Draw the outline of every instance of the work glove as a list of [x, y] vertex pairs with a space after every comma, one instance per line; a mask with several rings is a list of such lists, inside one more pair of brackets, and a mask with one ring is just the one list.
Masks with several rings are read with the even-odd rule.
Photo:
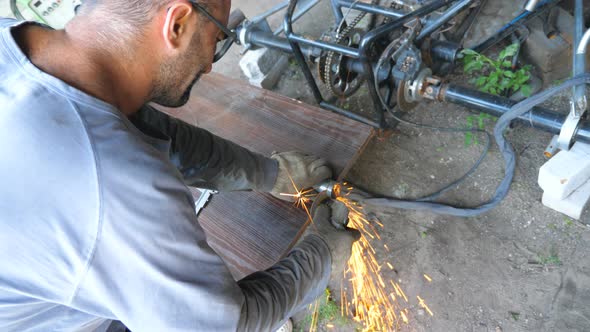
[[348, 222], [348, 209], [343, 203], [327, 199], [326, 193], [321, 193], [316, 199], [311, 209], [311, 213], [313, 217], [313, 222], [307, 228], [305, 234], [315, 234], [320, 236], [328, 245], [331, 256], [331, 272], [328, 286], [333, 292], [333, 294], [340, 294], [340, 290], [342, 285], [344, 271], [351, 255], [353, 243], [360, 238], [360, 233], [356, 230], [345, 227]]
[[283, 194], [297, 195], [297, 190], [301, 191], [312, 187], [327, 179], [332, 177], [332, 172], [324, 159], [298, 152], [284, 152], [271, 154], [271, 158], [277, 161], [279, 165], [277, 178], [274, 186], [270, 193], [274, 196], [283, 200], [290, 201], [296, 201], [295, 197]]

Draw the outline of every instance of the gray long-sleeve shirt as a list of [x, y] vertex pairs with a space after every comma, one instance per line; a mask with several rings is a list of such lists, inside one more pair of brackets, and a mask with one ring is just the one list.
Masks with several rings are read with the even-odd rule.
[[[196, 222], [192, 199], [184, 181], [223, 190], [244, 189], [269, 190], [277, 167], [271, 161], [203, 131], [189, 126], [149, 109], [142, 110], [133, 120], [137, 127], [115, 108], [76, 89], [36, 68], [19, 49], [11, 34], [11, 27], [17, 24], [15, 20], [0, 19], [0, 171], [0, 331], [96, 331], [112, 320], [120, 320], [133, 331], [267, 331], [275, 328], [292, 313], [318, 296], [326, 286], [330, 271], [330, 255], [327, 245], [318, 236], [308, 236], [284, 259], [271, 268], [235, 282], [223, 262], [207, 244], [204, 232]], [[149, 127], [167, 135], [172, 139], [160, 139], [145, 134]]]

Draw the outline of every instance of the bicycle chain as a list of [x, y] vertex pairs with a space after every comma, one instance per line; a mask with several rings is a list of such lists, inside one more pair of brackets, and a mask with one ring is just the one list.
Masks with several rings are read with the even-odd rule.
[[[340, 91], [335, 87], [333, 78], [334, 72], [332, 68], [337, 52], [328, 52], [324, 61], [320, 61], [320, 75], [322, 80], [334, 96], [344, 97], [348, 94], [344, 91]], [[349, 38], [351, 33], [367, 14], [366, 12], [362, 12], [354, 18], [352, 22], [342, 31], [336, 31], [336, 38], [335, 43], [340, 44], [347, 38]], [[399, 6], [394, 0], [390, 4], [390, 8], [394, 9]], [[371, 0], [371, 4], [373, 5], [377, 4], [380, 0]], [[388, 18], [385, 18], [384, 23], [387, 23]], [[335, 71], [340, 73], [340, 70]], [[350, 44], [345, 46], [351, 46]]]

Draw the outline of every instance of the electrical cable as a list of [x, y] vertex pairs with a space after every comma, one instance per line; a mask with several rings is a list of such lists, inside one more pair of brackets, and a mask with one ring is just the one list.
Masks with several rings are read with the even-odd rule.
[[[388, 197], [374, 197], [357, 189], [349, 194], [351, 199], [356, 200], [366, 205], [375, 207], [405, 209], [434, 212], [438, 214], [462, 217], [473, 217], [489, 211], [501, 203], [508, 193], [515, 173], [516, 155], [512, 146], [503, 135], [505, 131], [513, 120], [528, 112], [535, 106], [540, 104], [561, 91], [581, 84], [590, 84], [590, 74], [584, 74], [568, 80], [560, 85], [547, 90], [524, 100], [515, 105], [499, 118], [494, 129], [494, 137], [505, 163], [505, 175], [492, 198], [487, 202], [477, 207], [467, 208], [432, 202], [430, 201], [462, 181], [467, 176], [464, 176], [438, 192], [429, 196], [424, 200], [404, 200]], [[397, 121], [409, 125], [438, 130], [458, 131], [458, 128], [444, 128], [419, 124], [399, 118], [385, 102], [379, 93], [380, 100], [384, 107]], [[471, 173], [476, 169], [472, 168], [466, 175]], [[476, 166], [480, 165], [481, 157]]]
[[13, 14], [18, 20], [25, 20], [25, 19], [18, 8], [18, 6], [16, 2], [16, 0], [10, 0], [10, 7]]
[[[410, 126], [445, 132], [482, 133], [486, 135], [486, 145], [479, 158], [473, 166], [461, 177], [434, 193], [433, 193], [414, 200], [418, 202], [427, 202], [435, 200], [443, 194], [459, 185], [463, 182], [477, 170], [485, 158], [491, 146], [492, 137], [487, 131], [481, 129], [467, 128], [454, 128], [440, 127], [422, 124], [417, 123], [403, 119], [397, 116], [393, 109], [386, 103], [380, 93], [377, 94], [382, 105], [393, 118], [400, 123]], [[393, 58], [409, 43], [412, 36], [410, 36], [397, 48], [397, 41], [395, 41], [388, 46], [379, 60], [377, 66], [377, 70], [379, 71], [387, 59]], [[375, 77], [374, 85], [378, 87], [378, 78]]]

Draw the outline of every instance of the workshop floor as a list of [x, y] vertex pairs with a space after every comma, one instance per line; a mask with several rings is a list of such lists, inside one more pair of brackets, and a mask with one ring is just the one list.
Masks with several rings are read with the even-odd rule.
[[[408, 211], [398, 211], [378, 217], [385, 226], [381, 231], [382, 243], [389, 245], [390, 253], [376, 244], [378, 260], [392, 263], [396, 270], [383, 269], [383, 277], [398, 281], [409, 298], [410, 320], [400, 331], [590, 331], [590, 228], [543, 206], [541, 202], [542, 191], [537, 184], [538, 169], [545, 161], [543, 151], [550, 139], [550, 135], [527, 128], [516, 127], [507, 134], [519, 155], [517, 173], [509, 196], [499, 207], [477, 218], [465, 219]], [[392, 136], [374, 139], [350, 173], [348, 181], [376, 193], [409, 198], [432, 192], [462, 175], [478, 157], [483, 144], [466, 146], [464, 135], [442, 133], [400, 126]], [[495, 145], [479, 171], [457, 189], [445, 196], [445, 201], [465, 205], [475, 205], [490, 198], [503, 175], [501, 158]], [[467, 117], [476, 114], [458, 106], [427, 103], [418, 107], [407, 116], [414, 121], [442, 126], [467, 127]], [[500, 25], [502, 15], [509, 16], [520, 8], [522, 1], [489, 1], [476, 31], [482, 35]], [[275, 91], [314, 104], [298, 67], [292, 62]], [[313, 17], [299, 25], [305, 33], [316, 36], [331, 23], [332, 17], [325, 4], [312, 11]], [[234, 6], [245, 11], [248, 17], [274, 5], [277, 1], [234, 0]], [[234, 55], [214, 70], [236, 77], [243, 77], [238, 68], [238, 52], [234, 49]], [[343, 103], [344, 107], [365, 113], [371, 110], [363, 98], [357, 98]], [[567, 98], [557, 98], [551, 102], [555, 109], [567, 110]], [[435, 314], [431, 316], [418, 306], [417, 296], [421, 296]], [[353, 324], [328, 329], [324, 321], [319, 330], [354, 330]], [[486, 120], [487, 130], [493, 129], [493, 121]], [[299, 329], [306, 321], [299, 319], [296, 323]], [[590, 223], [590, 215], [587, 211], [583, 220]], [[280, 23], [279, 18], [271, 21], [273, 27]], [[422, 274], [428, 275], [434, 280], [427, 282]]]

